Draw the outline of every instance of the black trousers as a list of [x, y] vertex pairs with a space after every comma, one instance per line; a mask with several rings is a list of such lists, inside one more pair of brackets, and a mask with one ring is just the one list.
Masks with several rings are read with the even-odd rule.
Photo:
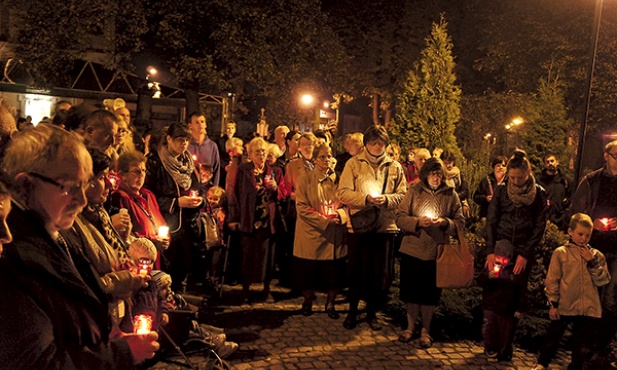
[[356, 311], [360, 298], [366, 302], [368, 314], [373, 314], [385, 304], [389, 288], [391, 284], [394, 270], [394, 233], [371, 233], [363, 234], [347, 233], [348, 247], [348, 272], [350, 311]]
[[559, 344], [568, 325], [572, 323], [572, 360], [567, 369], [582, 369], [585, 364], [589, 362], [594, 352], [594, 345], [600, 321], [599, 319], [585, 316], [563, 316], [558, 320], [552, 320], [548, 328], [537, 362], [547, 368], [559, 347]]

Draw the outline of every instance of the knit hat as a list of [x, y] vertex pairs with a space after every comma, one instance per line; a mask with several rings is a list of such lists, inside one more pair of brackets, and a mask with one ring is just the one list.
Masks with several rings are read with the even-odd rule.
[[158, 270], [153, 270], [151, 273], [152, 281], [153, 281], [157, 284], [159, 288], [170, 286], [172, 282], [171, 277], [170, 275], [162, 271]]
[[146, 258], [152, 260], [152, 261], [156, 260], [157, 254], [157, 250], [153, 243], [149, 239], [145, 238], [137, 238], [130, 244], [129, 249], [129, 253], [133, 259], [137, 260], [142, 258]]

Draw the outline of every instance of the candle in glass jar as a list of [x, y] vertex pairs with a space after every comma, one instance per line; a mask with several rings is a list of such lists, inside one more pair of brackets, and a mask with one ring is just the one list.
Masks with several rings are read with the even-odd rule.
[[151, 330], [152, 326], [152, 317], [149, 315], [145, 314], [135, 315], [133, 324], [134, 326], [134, 332], [137, 334], [149, 334]]
[[196, 155], [192, 155], [192, 160], [195, 162], [197, 162], [197, 156]]
[[190, 190], [189, 193], [190, 197], [197, 198], [199, 194], [197, 190]]
[[157, 233], [158, 238], [167, 238], [169, 234], [169, 227], [167, 226], [159, 226], [158, 229], [158, 235]]
[[603, 224], [605, 227], [606, 228], [608, 229], [609, 225], [609, 219], [607, 218], [601, 218], [600, 220]]

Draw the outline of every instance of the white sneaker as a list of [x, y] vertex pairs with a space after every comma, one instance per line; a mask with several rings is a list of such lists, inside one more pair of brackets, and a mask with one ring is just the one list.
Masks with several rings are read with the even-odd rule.
[[226, 358], [236, 351], [239, 347], [238, 343], [232, 342], [226, 342], [220, 349], [216, 350], [216, 352], [222, 359]]
[[532, 368], [531, 370], [543, 370], [548, 368], [543, 366], [544, 365], [538, 364], [536, 363]]

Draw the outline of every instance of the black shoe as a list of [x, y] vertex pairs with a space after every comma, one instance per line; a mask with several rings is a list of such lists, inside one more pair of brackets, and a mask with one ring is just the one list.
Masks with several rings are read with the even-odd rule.
[[355, 328], [357, 324], [356, 317], [356, 315], [354, 314], [349, 313], [345, 319], [343, 323], [343, 327], [346, 329], [350, 330]]
[[338, 312], [336, 311], [335, 306], [332, 302], [331, 304], [326, 304], [326, 306], [325, 310], [329, 318], [336, 320], [340, 318], [340, 316]]
[[375, 316], [368, 316], [366, 320], [368, 324], [373, 331], [378, 331], [382, 329], [382, 327]]
[[312, 307], [312, 303], [303, 303], [302, 306], [301, 310], [301, 314], [304, 316], [310, 316], [313, 314]]

